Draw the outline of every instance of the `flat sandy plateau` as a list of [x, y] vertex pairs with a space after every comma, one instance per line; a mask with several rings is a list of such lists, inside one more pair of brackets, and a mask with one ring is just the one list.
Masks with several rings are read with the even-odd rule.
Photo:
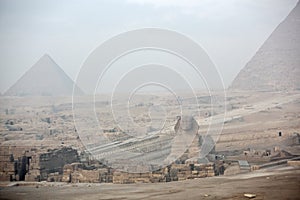
[[74, 200], [85, 199], [111, 200], [140, 199], [203, 199], [249, 199], [243, 195], [249, 193], [257, 195], [254, 199], [300, 199], [300, 167], [278, 166], [277, 167], [260, 170], [250, 173], [231, 176], [223, 176], [190, 180], [176, 182], [149, 184], [127, 184], [123, 185], [115, 184], [91, 184], [85, 183], [77, 184], [55, 183], [26, 183], [27, 185], [23, 182], [19, 182], [20, 186], [12, 186], [8, 187], [3, 184], [0, 190], [0, 199], [51, 199], [70, 199]]

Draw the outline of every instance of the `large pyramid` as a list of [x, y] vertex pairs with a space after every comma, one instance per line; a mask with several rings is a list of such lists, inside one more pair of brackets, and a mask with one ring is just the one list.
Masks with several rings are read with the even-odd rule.
[[[32, 66], [17, 82], [4, 93], [4, 95], [9, 96], [63, 96], [72, 95], [73, 89], [73, 82], [57, 64], [53, 60], [49, 55], [46, 54], [40, 58], [37, 63]], [[75, 94], [83, 93], [78, 87], [75, 88], [80, 91]]]
[[274, 31], [254, 56], [240, 72], [231, 85], [231, 89], [245, 90], [268, 91], [298, 90], [300, 89], [300, 3], [298, 2], [296, 6], [286, 18]]

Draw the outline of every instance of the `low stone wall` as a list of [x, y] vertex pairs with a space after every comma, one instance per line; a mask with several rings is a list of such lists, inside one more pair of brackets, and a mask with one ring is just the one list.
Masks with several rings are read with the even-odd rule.
[[148, 183], [163, 182], [178, 181], [182, 180], [198, 178], [211, 177], [215, 175], [214, 170], [214, 163], [202, 164], [197, 163], [193, 164], [173, 164], [169, 166], [156, 171], [145, 173], [131, 173], [113, 170], [108, 168], [102, 168], [90, 170], [85, 170], [81, 163], [72, 163], [74, 164], [65, 165], [63, 173], [62, 180], [64, 182], [76, 183], [80, 182], [99, 183], [105, 182], [106, 183], [124, 184], [135, 183]]
[[176, 179], [180, 181], [182, 180], [198, 178], [210, 177], [215, 176], [214, 168], [214, 164], [213, 163], [203, 164], [196, 163], [194, 164], [175, 164], [171, 165], [170, 173], [171, 177], [172, 180], [176, 180]]
[[[152, 174], [150, 173], [134, 173], [118, 172], [114, 172], [113, 177], [113, 183], [120, 184], [138, 183], [150, 183], [151, 181]], [[159, 180], [158, 178], [157, 180]]]
[[103, 183], [101, 182], [107, 183], [112, 182], [113, 177], [112, 174], [111, 170], [107, 168], [102, 168], [90, 170], [83, 169], [83, 164], [79, 163], [73, 163], [64, 166], [62, 180], [63, 182], [76, 183]]

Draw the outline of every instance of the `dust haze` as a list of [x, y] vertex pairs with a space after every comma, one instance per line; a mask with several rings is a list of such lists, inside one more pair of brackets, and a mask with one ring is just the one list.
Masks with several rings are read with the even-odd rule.
[[157, 1], [139, 0], [90, 2], [74, 2], [32, 1], [21, 2], [4, 0], [0, 2], [0, 57], [0, 72], [0, 199], [212, 199], [298, 199], [300, 184], [300, 67], [300, 3], [295, 1], [210, 1]]

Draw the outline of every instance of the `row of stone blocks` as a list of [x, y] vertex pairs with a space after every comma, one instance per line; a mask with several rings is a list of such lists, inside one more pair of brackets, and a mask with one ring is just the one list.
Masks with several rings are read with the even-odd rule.
[[10, 181], [14, 179], [15, 173], [15, 166], [13, 154], [12, 155], [9, 147], [0, 147], [0, 181]]
[[[74, 183], [83, 182], [95, 183], [104, 182], [108, 183], [110, 182], [118, 184], [141, 183], [147, 183], [164, 182], [177, 181], [189, 179], [198, 178], [211, 177], [215, 175], [214, 170], [214, 163], [202, 164], [174, 164], [156, 171], [145, 173], [131, 173], [118, 171], [107, 168], [103, 168], [91, 170], [82, 169], [81, 163], [72, 163], [74, 164], [65, 165], [61, 179], [61, 181], [66, 182], [70, 182]], [[52, 181], [57, 181], [58, 173], [56, 177], [51, 177]], [[48, 178], [52, 176], [48, 176]]]
[[[63, 166], [68, 163], [77, 162], [78, 160], [78, 156], [77, 151], [71, 148], [51, 149], [46, 152], [35, 152], [35, 149], [31, 148], [29, 151], [25, 148], [16, 148], [13, 146], [5, 146], [0, 148], [0, 181], [13, 181], [17, 180], [34, 181], [39, 181], [48, 180], [48, 176], [52, 173], [57, 172], [62, 176]], [[51, 176], [51, 180], [59, 180], [52, 177]]]
[[75, 163], [71, 164], [68, 164], [64, 166], [63, 173], [61, 180], [63, 182], [77, 183], [80, 182], [94, 183], [105, 182], [105, 183], [112, 182], [112, 172], [107, 168], [102, 168], [98, 169], [90, 170], [83, 169], [82, 164], [80, 163]]

